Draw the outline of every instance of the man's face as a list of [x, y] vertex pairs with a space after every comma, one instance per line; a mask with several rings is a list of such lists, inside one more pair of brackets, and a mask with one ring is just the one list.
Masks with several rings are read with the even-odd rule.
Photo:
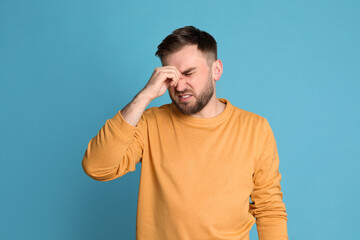
[[181, 77], [177, 85], [178, 86], [168, 87], [169, 94], [172, 101], [182, 113], [189, 115], [197, 113], [203, 109], [214, 95], [215, 84], [211, 72], [211, 68], [209, 68], [206, 57], [198, 50], [196, 45], [187, 45], [179, 51], [167, 56], [163, 59], [163, 66], [174, 66], [181, 72]]

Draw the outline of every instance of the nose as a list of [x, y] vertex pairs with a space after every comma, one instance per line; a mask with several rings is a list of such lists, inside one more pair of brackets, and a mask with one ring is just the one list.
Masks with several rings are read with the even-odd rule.
[[187, 79], [185, 79], [182, 77], [181, 76], [175, 88], [177, 90], [175, 91], [181, 92], [185, 90], [186, 88], [186, 83], [187, 85], [186, 80]]

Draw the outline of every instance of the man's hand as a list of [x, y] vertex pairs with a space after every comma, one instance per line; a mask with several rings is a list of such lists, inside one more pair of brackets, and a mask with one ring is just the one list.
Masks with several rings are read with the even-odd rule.
[[121, 110], [121, 114], [125, 120], [131, 125], [136, 126], [142, 115], [145, 109], [152, 100], [164, 94], [169, 86], [176, 86], [180, 80], [181, 74], [174, 66], [166, 66], [164, 67], [159, 67], [155, 69], [151, 77], [145, 87], [135, 97], [126, 107]]
[[165, 93], [169, 86], [176, 86], [181, 76], [181, 73], [173, 66], [167, 66], [163, 67], [156, 67], [151, 77], [146, 85], [142, 91], [143, 94], [148, 97], [152, 100], [158, 97], [163, 95]]

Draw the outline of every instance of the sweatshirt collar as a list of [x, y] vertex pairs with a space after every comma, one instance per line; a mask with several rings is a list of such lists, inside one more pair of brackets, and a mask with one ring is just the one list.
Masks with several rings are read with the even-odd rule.
[[177, 108], [175, 104], [172, 103], [170, 108], [180, 120], [186, 122], [190, 124], [201, 125], [211, 125], [220, 123], [227, 119], [230, 115], [233, 107], [229, 101], [225, 99], [221, 98], [218, 98], [218, 100], [226, 104], [224, 111], [222, 112], [218, 115], [214, 117], [210, 118], [205, 118], [195, 117], [184, 114]]

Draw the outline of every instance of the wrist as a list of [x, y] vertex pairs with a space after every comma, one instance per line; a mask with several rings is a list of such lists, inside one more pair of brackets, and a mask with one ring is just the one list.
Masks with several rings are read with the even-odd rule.
[[142, 90], [141, 90], [135, 98], [138, 101], [144, 102], [147, 106], [151, 101], [155, 98], [153, 98], [149, 95], [145, 89], [144, 89]]

